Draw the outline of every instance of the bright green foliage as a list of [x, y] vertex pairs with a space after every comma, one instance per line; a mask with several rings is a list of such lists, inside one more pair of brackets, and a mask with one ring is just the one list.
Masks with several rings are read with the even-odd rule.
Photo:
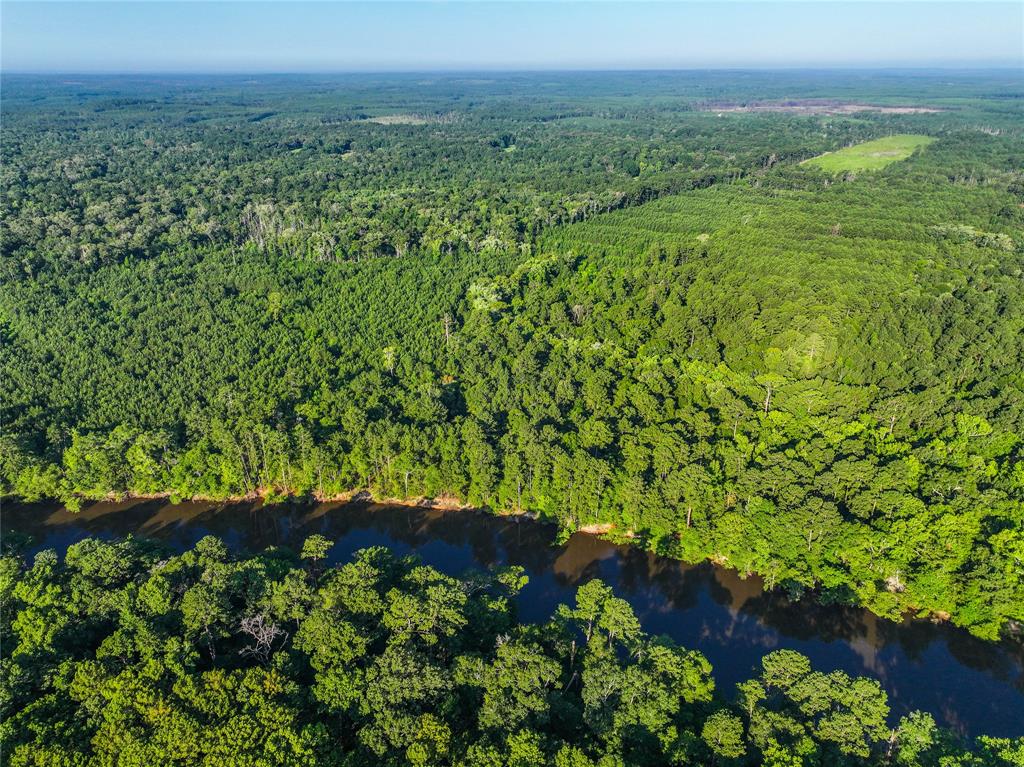
[[[364, 489], [379, 498], [451, 497], [499, 511], [532, 511], [570, 531], [596, 523], [658, 552], [694, 561], [709, 557], [795, 593], [866, 606], [881, 615], [940, 614], [990, 640], [1024, 615], [1024, 187], [1020, 100], [988, 97], [1019, 86], [1000, 74], [895, 76], [883, 86], [845, 75], [667, 74], [514, 76], [479, 84], [458, 79], [344, 78], [249, 84], [235, 79], [77, 85], [48, 80], [5, 79], [0, 292], [0, 491], [30, 498], [58, 496], [72, 507], [112, 494], [168, 492], [173, 498], [339, 494]], [[366, 592], [364, 609], [424, 647], [462, 630], [451, 584], [435, 583], [436, 606], [410, 595], [386, 607]], [[926, 101], [945, 110], [927, 114], [806, 115], [708, 112], [709, 102], [788, 99], [794, 94], [898, 105]], [[899, 136], [935, 139], [902, 162], [850, 179], [799, 162], [846, 146]], [[215, 654], [224, 629], [214, 583], [188, 597], [188, 628]], [[275, 590], [268, 618], [289, 622], [309, 601], [296, 580]], [[611, 605], [599, 636], [630, 649], [636, 629]], [[306, 565], [315, 587], [318, 581], [324, 551], [312, 548]], [[158, 608], [175, 589], [167, 583], [144, 594]], [[61, 629], [41, 614], [31, 619], [41, 636]], [[324, 695], [349, 696], [342, 679]]]
[[718, 711], [707, 718], [702, 729], [702, 738], [712, 752], [719, 757], [730, 759], [743, 756], [745, 752], [743, 723], [739, 718], [725, 711]]
[[804, 164], [832, 173], [881, 169], [894, 162], [904, 160], [909, 157], [916, 151], [928, 146], [934, 140], [931, 136], [899, 134], [854, 145], [804, 161]]
[[[272, 549], [251, 557], [231, 557], [219, 540], [207, 538], [179, 556], [167, 556], [145, 542], [85, 540], [69, 548], [64, 560], [45, 550], [30, 565], [13, 553], [0, 560], [4, 631], [0, 720], [6, 765], [127, 765], [366, 766], [665, 767], [682, 764], [835, 766], [854, 765], [1009, 767], [1018, 764], [1024, 741], [980, 738], [972, 750], [917, 711], [889, 730], [886, 698], [875, 680], [817, 671], [798, 653], [783, 650], [766, 655], [760, 676], [743, 683], [732, 702], [715, 693], [710, 664], [701, 654], [643, 634], [627, 605], [598, 580], [579, 588], [575, 608], [563, 607], [544, 625], [519, 624], [511, 606], [522, 573], [501, 570], [453, 579], [380, 548], [358, 552], [352, 562], [311, 574], [290, 551]], [[433, 611], [413, 622], [410, 605]]]
[[559, 677], [560, 665], [546, 657], [540, 647], [534, 644], [523, 644], [499, 640], [493, 662], [486, 664], [481, 658], [466, 658], [458, 673], [458, 678], [466, 685], [482, 687], [483, 691], [482, 703], [479, 708], [479, 723], [483, 729], [516, 728], [526, 723], [530, 717], [544, 723], [550, 714], [549, 692]]
[[886, 723], [888, 708], [886, 696], [877, 681], [865, 678], [852, 679], [842, 672], [836, 671], [826, 674], [812, 670], [806, 657], [789, 650], [780, 650], [763, 657], [763, 675], [752, 685], [744, 685], [741, 690], [742, 705], [746, 708], [751, 739], [766, 756], [772, 753], [775, 759], [825, 759], [827, 764], [851, 756], [865, 758], [870, 755], [873, 744], [887, 737], [889, 733]]

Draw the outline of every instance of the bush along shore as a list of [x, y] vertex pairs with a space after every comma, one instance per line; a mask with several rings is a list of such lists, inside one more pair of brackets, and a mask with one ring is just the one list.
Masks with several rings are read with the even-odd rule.
[[711, 665], [701, 653], [644, 633], [629, 605], [598, 579], [579, 587], [573, 605], [561, 605], [540, 625], [519, 622], [513, 597], [527, 583], [523, 571], [515, 567], [451, 577], [380, 547], [363, 550], [349, 564], [324, 566], [332, 541], [314, 534], [295, 552], [278, 546], [254, 555], [232, 556], [219, 538], [206, 537], [189, 550], [173, 556], [151, 541], [86, 539], [70, 546], [63, 558], [44, 550], [29, 566], [15, 551], [0, 558], [0, 593], [4, 686], [0, 715], [6, 765], [121, 765], [192, 764], [462, 767], [654, 767], [683, 764], [830, 767], [1008, 767], [1021, 764], [1024, 739], [981, 737], [966, 743], [919, 711], [892, 721], [886, 695], [876, 680], [814, 669], [806, 657], [792, 650], [771, 651], [736, 689], [717, 689]]

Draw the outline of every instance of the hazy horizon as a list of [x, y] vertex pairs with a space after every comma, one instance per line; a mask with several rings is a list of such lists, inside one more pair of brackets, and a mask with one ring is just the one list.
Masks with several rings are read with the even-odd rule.
[[379, 3], [283, 2], [35, 2], [2, 2], [2, 71], [12, 74], [314, 74], [457, 73], [468, 72], [876, 69], [1019, 69], [1024, 63], [1024, 4], [996, 2], [795, 2], [651, 3], [647, 2], [553, 3], [383, 2]]
[[258, 77], [277, 78], [368, 76], [471, 76], [475, 74], [501, 76], [557, 74], [615, 74], [730, 73], [788, 73], [821, 73], [825, 74], [858, 73], [925, 74], [929, 73], [968, 74], [1002, 74], [1016, 72], [1021, 68], [1011, 65], [986, 64], [970, 65], [965, 64], [933, 65], [914, 67], [889, 65], [835, 66], [825, 64], [792, 66], [775, 65], [736, 67], [713, 66], [622, 68], [566, 68], [503, 68], [499, 67], [457, 68], [296, 70], [292, 71], [258, 70], [217, 71], [213, 70], [100, 70], [89, 71], [69, 70], [0, 70], [0, 76], [53, 78], [58, 77], [102, 78], [106, 77], [145, 78], [176, 77], [191, 78], [218, 77], [229, 78]]

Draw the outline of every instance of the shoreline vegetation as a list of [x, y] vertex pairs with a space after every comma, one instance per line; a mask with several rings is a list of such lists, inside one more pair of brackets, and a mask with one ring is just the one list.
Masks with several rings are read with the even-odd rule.
[[[472, 505], [450, 496], [434, 498], [422, 496], [409, 498], [376, 496], [368, 489], [358, 489], [330, 495], [314, 493], [299, 495], [269, 490], [256, 491], [241, 495], [180, 497], [171, 492], [131, 493], [110, 493], [76, 500], [94, 503], [122, 503], [128, 501], [165, 500], [171, 503], [205, 503], [225, 505], [259, 502], [262, 509], [272, 510], [277, 505], [291, 502], [310, 503], [315, 505], [360, 503], [449, 512], [468, 512], [527, 521], [556, 528], [558, 532], [552, 543], [563, 543], [571, 534], [580, 533], [604, 539], [614, 544], [634, 546], [648, 552], [667, 556], [688, 565], [697, 565], [703, 561], [734, 571], [742, 580], [753, 576], [761, 579], [765, 589], [775, 589], [779, 584], [770, 587], [764, 573], [741, 569], [719, 554], [711, 554], [696, 562], [658, 553], [657, 549], [638, 541], [636, 530], [618, 530], [613, 523], [592, 523], [573, 528], [562, 527], [558, 518], [545, 518], [530, 510], [502, 509]], [[882, 619], [899, 622], [909, 619], [927, 621], [933, 623], [950, 623], [952, 615], [942, 610], [930, 611], [909, 606], [897, 617], [873, 613]], [[994, 638], [979, 637], [988, 641], [999, 642], [1024, 638], [1024, 625], [1008, 625], [1003, 635]], [[22, 503], [49, 501], [60, 503], [74, 513], [79, 513], [79, 509], [72, 509], [60, 498], [27, 500], [14, 496], [0, 496], [0, 503], [9, 500]], [[800, 593], [795, 598], [818, 600], [813, 587], [810, 594]], [[873, 612], [868, 605], [852, 602], [849, 606]]]
[[324, 561], [333, 541], [314, 533], [297, 549], [279, 547], [252, 554], [234, 554], [214, 535], [173, 556], [144, 540], [88, 538], [70, 545], [63, 557], [44, 551], [30, 567], [20, 567], [15, 556], [0, 557], [3, 635], [10, 636], [2, 725], [7, 764], [17, 767], [45, 764], [216, 764], [332, 766], [403, 765], [410, 767], [669, 767], [682, 764], [790, 767], [1015, 767], [1024, 737], [962, 736], [937, 724], [934, 715], [916, 709], [898, 717], [878, 679], [816, 669], [808, 657], [789, 648], [770, 651], [734, 686], [720, 685], [705, 653], [645, 632], [630, 604], [599, 579], [590, 580], [539, 623], [520, 621], [516, 597], [529, 582], [522, 567], [511, 566], [455, 577], [379, 546], [358, 551], [350, 562], [332, 566]]

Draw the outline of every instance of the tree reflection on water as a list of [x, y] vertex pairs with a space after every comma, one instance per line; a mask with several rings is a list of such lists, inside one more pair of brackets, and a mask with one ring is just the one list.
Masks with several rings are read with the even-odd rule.
[[455, 575], [472, 568], [519, 565], [531, 578], [519, 598], [519, 612], [525, 620], [544, 621], [559, 603], [572, 601], [577, 586], [598, 576], [632, 604], [646, 631], [667, 634], [684, 645], [701, 649], [713, 664], [719, 687], [725, 690], [748, 675], [765, 651], [788, 647], [806, 654], [820, 669], [840, 668], [852, 674], [869, 674], [879, 678], [890, 697], [894, 716], [915, 708], [931, 712], [941, 722], [967, 734], [1020, 735], [1020, 712], [1024, 710], [1024, 648], [1018, 643], [990, 644], [950, 625], [917, 620], [887, 621], [857, 607], [821, 604], [810, 598], [792, 602], [781, 590], [766, 591], [760, 577], [741, 578], [737, 572], [707, 563], [691, 565], [579, 532], [557, 546], [555, 529], [523, 518], [497, 517], [485, 513], [363, 503], [285, 504], [268, 508], [257, 502], [222, 504], [203, 502], [172, 503], [161, 499], [94, 503], [75, 515], [55, 504], [3, 504], [4, 537], [29, 535], [28, 555], [49, 547], [61, 552], [84, 537], [112, 538], [131, 534], [155, 539], [180, 552], [206, 535], [216, 535], [237, 551], [256, 551], [271, 546], [299, 546], [306, 537], [317, 532], [336, 542], [328, 556], [329, 563], [347, 561], [356, 550], [380, 544], [419, 557], [426, 563]]

